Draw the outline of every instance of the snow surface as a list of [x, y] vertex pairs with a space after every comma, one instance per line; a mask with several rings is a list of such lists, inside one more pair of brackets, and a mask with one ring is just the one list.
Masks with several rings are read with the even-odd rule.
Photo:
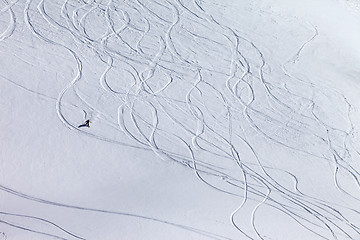
[[[163, 0], [1, 0], [0, 8], [0, 240], [27, 239], [242, 239], [360, 239], [360, 29], [359, 1], [314, 0]], [[91, 120], [90, 128], [77, 128], [87, 119]]]

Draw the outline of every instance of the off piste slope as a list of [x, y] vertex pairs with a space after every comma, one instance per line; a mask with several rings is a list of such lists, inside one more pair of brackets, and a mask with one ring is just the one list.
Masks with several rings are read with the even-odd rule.
[[[2, 0], [0, 4], [0, 132], [0, 239], [285, 239], [360, 239], [360, 204], [359, 81], [360, 71], [358, 15], [351, 13], [343, 2], [330, 0], [314, 1], [246, 1], [170, 0], [166, 1], [122, 0]], [[90, 128], [77, 128], [87, 119], [91, 121]]]

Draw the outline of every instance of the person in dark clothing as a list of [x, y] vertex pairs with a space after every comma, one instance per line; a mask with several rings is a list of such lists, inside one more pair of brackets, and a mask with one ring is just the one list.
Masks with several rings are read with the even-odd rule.
[[90, 120], [86, 120], [84, 124], [79, 125], [78, 128], [83, 127], [90, 127], [91, 120], [90, 122]]

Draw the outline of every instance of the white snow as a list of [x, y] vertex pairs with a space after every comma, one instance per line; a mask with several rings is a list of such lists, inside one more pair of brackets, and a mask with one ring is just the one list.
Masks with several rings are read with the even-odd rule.
[[[358, 1], [332, 0], [304, 1], [282, 0], [226, 0], [175, 0], [161, 1], [139, 0], [2, 0], [0, 7], [0, 240], [35, 239], [252, 239], [282, 240], [295, 239], [360, 239], [360, 98], [360, 14]], [[77, 128], [87, 119], [91, 121], [90, 128]]]

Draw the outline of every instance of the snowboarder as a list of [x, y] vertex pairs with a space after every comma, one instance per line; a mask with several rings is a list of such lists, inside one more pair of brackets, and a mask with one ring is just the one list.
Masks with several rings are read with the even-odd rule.
[[84, 124], [79, 125], [78, 128], [85, 127], [90, 127], [91, 120], [90, 122], [90, 120], [86, 120]]

